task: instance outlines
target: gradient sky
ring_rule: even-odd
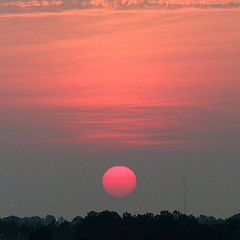
[[[240,212],[240,83],[240,1],[181,1],[133,0],[127,1],[91,0],[22,1],[2,0],[0,5],[0,158],[1,216],[15,215],[24,216],[52,214],[69,218],[78,215],[83,215],[92,210],[100,211],[107,209],[123,212],[142,213],[149,211],[157,213],[164,209],[183,211],[183,176],[185,176],[187,187],[187,212],[197,215],[202,214],[224,217]],[[105,170],[113,165],[126,165],[136,173],[138,181],[136,190],[130,195],[120,199],[106,195],[101,186],[101,177]]]

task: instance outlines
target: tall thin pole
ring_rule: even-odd
[[[183,176],[183,210],[185,215],[186,213],[186,203],[187,205],[186,200],[187,189],[186,182],[186,176]]]

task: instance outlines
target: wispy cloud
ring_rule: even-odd
[[[100,15],[62,17],[28,19],[4,19],[1,23],[0,51],[1,55],[0,86],[0,119],[2,143],[24,142],[63,144],[77,145],[80,149],[87,149],[92,146],[115,147],[171,149],[228,148],[239,144],[239,60],[238,56],[240,39],[239,28],[235,23],[239,22],[239,11],[197,11],[166,11],[159,13],[159,11],[115,11],[83,10],[84,14],[91,12],[101,12]],[[49,12],[48,15],[55,15],[60,13]],[[72,10],[72,14],[80,11]],[[43,12],[34,15],[47,14]]]
[[[180,0],[55,0],[51,1],[47,0],[29,0],[21,1],[7,0],[3,0],[0,4],[0,13],[7,13],[30,12],[43,12],[41,11],[51,12],[67,10],[74,9],[91,9],[95,8],[100,9],[139,9],[171,9],[194,8],[204,9],[213,8],[219,9],[240,8],[240,0],[215,0],[217,1],[209,0],[192,0],[188,1]]]
[[[188,1],[178,0],[115,0],[111,1],[107,0],[90,0],[85,2],[86,6],[103,7],[113,8],[120,9],[133,9],[137,8],[150,9],[160,8],[167,9],[174,9],[190,7],[191,8],[231,8],[238,7],[240,6],[240,2],[237,0],[230,1],[222,0],[215,1],[197,0]]]
[[[6,2],[2,5],[5,6],[15,6],[20,8],[33,7],[43,7],[54,6],[61,5],[64,3],[60,0],[50,1],[41,0],[39,1],[35,0],[32,0],[34,1],[20,1]]]

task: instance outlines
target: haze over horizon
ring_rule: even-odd
[[[0,155],[1,216],[17,215],[24,216],[52,214],[69,218],[92,210],[99,211],[107,209],[122,212],[128,211],[134,213],[152,212],[157,213],[164,209],[183,211],[183,175],[187,181],[187,213],[212,215],[218,217],[226,217],[239,212],[240,190],[239,160],[240,118],[240,66],[240,1],[188,1],[138,1],[79,0],[73,1],[56,0],[52,1],[21,1],[3,0],[0,4]],[[101,177],[105,170],[114,165],[124,165],[133,169],[137,176],[137,188],[131,195],[121,198],[106,196],[101,185]]]

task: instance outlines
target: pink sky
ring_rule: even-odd
[[[94,144],[117,145],[123,147],[143,146],[180,148],[188,146],[195,148],[208,147],[211,141],[215,147],[221,144],[232,145],[232,140],[227,137],[239,130],[236,118],[239,107],[239,53],[240,32],[238,28],[239,10],[178,10],[174,11],[152,10],[131,10],[127,11],[103,10],[83,10],[78,12],[72,11],[52,15],[47,13],[32,15],[23,15],[1,18],[1,90],[2,123],[8,128],[16,128],[16,141],[56,141],[74,144]],[[16,111],[15,118],[11,117],[12,111]],[[28,129],[24,132],[25,123]]]
[[[84,214],[88,211],[111,209],[121,212],[129,211],[137,213],[152,211],[156,213],[163,209],[182,210],[182,176],[186,176],[188,187],[187,209],[189,213],[228,216],[239,211],[239,188],[240,90],[240,27],[240,14],[239,1],[184,1],[168,1],[163,4],[155,4],[151,1],[111,1],[114,6],[109,6],[109,1],[102,1],[103,5],[97,6],[100,1],[31,1],[1,0],[0,9],[0,177],[2,216],[17,215],[23,216],[52,214],[69,217]],[[119,201],[106,196],[101,185],[101,178],[105,170],[114,165],[124,165],[130,167],[136,174],[138,181],[137,189],[129,196]]]

